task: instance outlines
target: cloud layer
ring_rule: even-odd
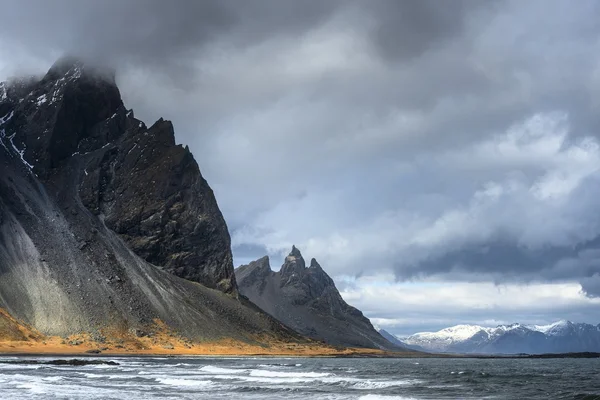
[[[73,53],[92,61],[117,68],[117,77],[126,103],[148,122],[162,116],[174,121],[178,141],[189,144],[218,198],[232,234],[236,262],[244,263],[268,253],[278,262],[294,243],[309,257],[315,257],[340,282],[349,277],[388,275],[401,282],[425,280],[486,284],[574,285],[591,298],[600,295],[599,117],[600,91],[598,1],[452,1],[303,1],[180,1],[136,0],[77,1],[7,0],[2,4],[5,21],[0,27],[0,74],[42,73],[60,54]],[[552,303],[548,303],[547,317],[551,319]]]

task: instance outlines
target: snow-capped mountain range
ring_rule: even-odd
[[[400,341],[406,345],[437,352],[497,354],[509,354],[526,353],[531,354],[581,352],[600,352],[600,324],[596,325],[566,321],[560,321],[547,325],[522,325],[517,323],[509,325],[500,325],[496,327],[485,327],[474,325],[458,325],[443,329],[437,332],[424,332],[405,337],[398,337]]]

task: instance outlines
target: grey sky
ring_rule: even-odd
[[[308,258],[316,257],[353,303],[399,332],[460,322],[522,320],[549,322],[561,317],[600,323],[600,134],[600,27],[597,23],[599,1],[359,1],[189,1],[129,0],[83,1],[1,0],[4,20],[0,27],[0,72],[2,76],[44,72],[59,54],[70,53],[117,68],[117,78],[126,104],[149,123],[161,116],[173,120],[179,142],[189,144],[217,197],[232,234],[236,263],[244,263],[268,253],[276,266],[294,242]],[[374,290],[391,279],[399,292],[409,282],[413,291],[425,282],[460,288],[485,288],[490,284],[523,291],[524,306],[496,305],[483,313],[470,306],[439,310],[448,300],[429,295],[430,311],[422,309],[422,318],[406,317],[421,307],[398,298],[395,306]],[[555,299],[536,302],[535,291],[555,286]],[[482,304],[486,302],[486,290],[474,290]],[[457,290],[455,295],[469,298],[469,290]]]

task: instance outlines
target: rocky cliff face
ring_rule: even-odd
[[[0,308],[44,334],[64,336],[84,332],[100,335],[110,332],[145,332],[160,320],[184,337],[200,340],[230,338],[248,341],[265,340],[303,340],[297,334],[262,312],[244,298],[238,300],[227,230],[212,193],[188,149],[175,145],[171,123],[161,120],[148,128],[124,108],[112,77],[71,60],[62,61],[52,68],[45,77],[0,84]]]
[[[64,59],[56,63],[40,81],[30,80],[2,85],[0,100],[0,113],[3,119],[1,127],[6,143],[11,146],[44,184],[59,200],[63,211],[82,205],[101,219],[107,227],[117,233],[137,255],[175,275],[222,291],[236,293],[236,288],[228,230],[212,191],[200,173],[198,166],[189,150],[175,144],[173,126],[169,121],[159,120],[149,128],[124,107],[117,87],[111,74],[91,68],[76,60]]]
[[[340,295],[333,281],[313,258],[308,269],[299,250],[293,246],[291,253],[287,256],[281,269],[277,273],[271,270],[268,257],[264,257],[247,265],[235,269],[240,292],[265,311],[292,328],[305,335],[334,345],[398,350],[399,348],[385,339],[375,330],[370,322],[360,311],[346,303]]]

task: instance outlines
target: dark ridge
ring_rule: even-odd
[[[384,338],[375,330],[370,322],[360,311],[346,303],[339,294],[334,282],[313,257],[309,268],[305,268],[305,263],[299,250],[294,245],[279,272],[272,272],[268,264],[268,258],[264,257],[247,265],[239,267],[236,272],[240,293],[247,297],[265,311],[299,332],[315,339],[324,341],[332,345],[397,350],[401,349]]]

